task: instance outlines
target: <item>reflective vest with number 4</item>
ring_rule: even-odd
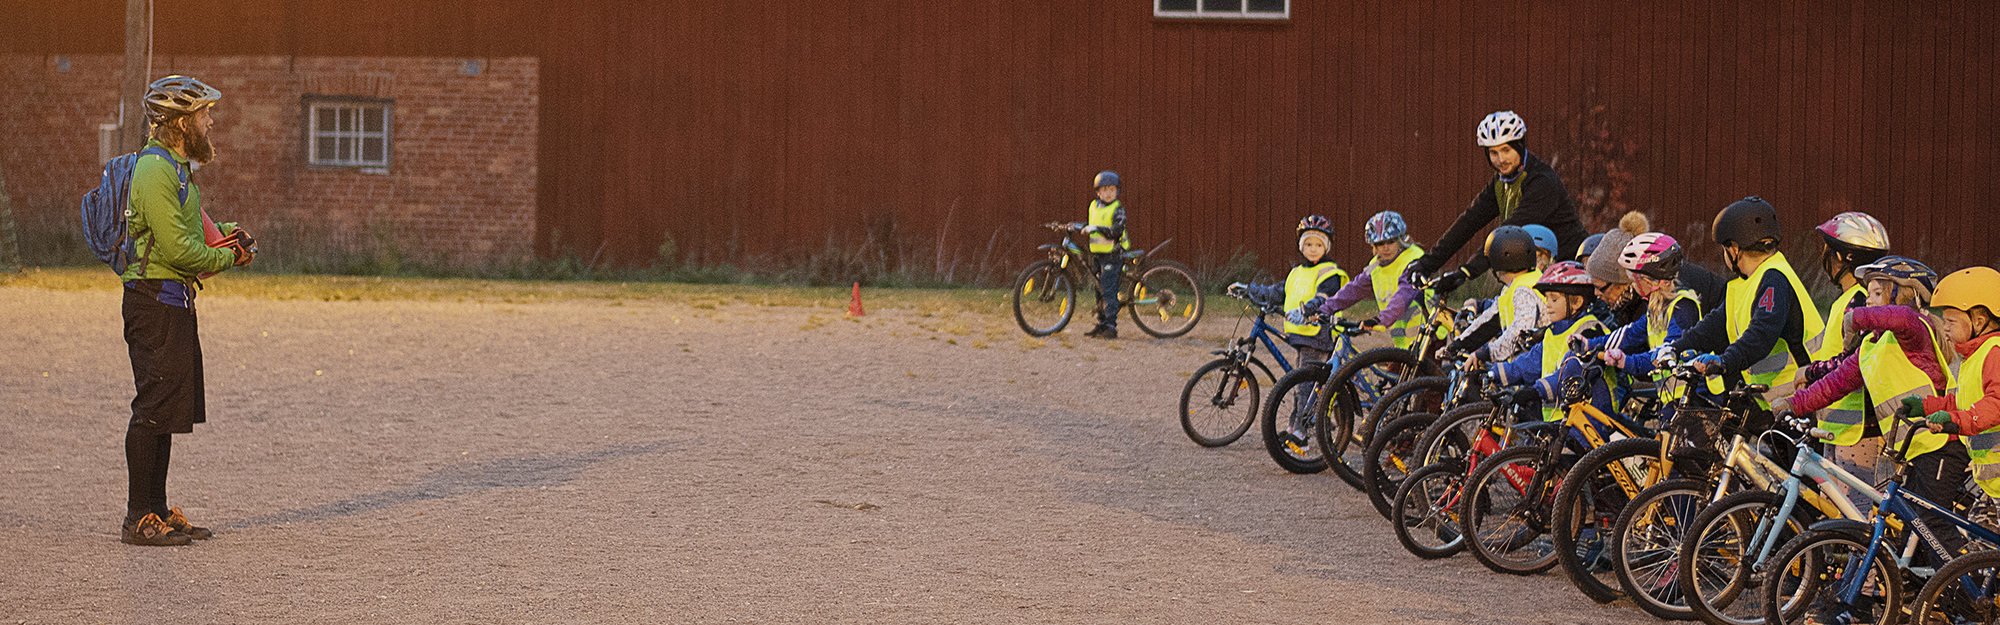
[[[1727,284],[1725,306],[1727,339],[1734,344],[1749,328],[1753,309],[1760,305],[1758,289],[1768,273],[1777,272],[1789,281],[1795,301],[1804,323],[1803,339],[1808,345],[1823,331],[1822,320],[1817,310],[1806,304],[1808,292],[1781,252],[1772,254],[1747,278],[1737,278]],[[1800,364],[1793,353],[1793,345],[1781,338],[1774,344],[1770,353],[1751,365],[1743,374],[1746,383],[1767,385],[1770,389],[1758,400],[1760,407],[1769,408],[1768,397],[1790,397]],[[1726,390],[1720,378],[1712,376],[1708,382],[1709,392],[1720,395]],[[1807,348],[1803,344],[1796,347],[1802,352]]]

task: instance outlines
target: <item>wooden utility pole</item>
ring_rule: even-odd
[[[121,126],[120,131],[119,153],[135,152],[142,148],[147,130],[143,99],[145,91],[152,78],[147,76],[151,31],[150,0],[126,0],[126,23],[124,75],[120,91],[119,121]]]

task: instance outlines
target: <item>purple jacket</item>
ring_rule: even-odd
[[[1890,305],[1850,309],[1847,317],[1852,324],[1858,345],[1860,334],[1886,332],[1892,333],[1912,363],[1927,374],[1936,388],[1942,389],[1947,387],[1943,366],[1936,358],[1937,351],[1932,330],[1923,320],[1923,314],[1905,306]],[[1849,351],[1839,358],[1837,366],[1829,373],[1795,393],[1792,400],[1794,413],[1805,414],[1826,408],[1843,397],[1864,387],[1863,374],[1858,363],[1858,351]]]
[[[1322,305],[1319,310],[1321,315],[1331,317],[1364,299],[1372,299],[1374,295],[1372,284],[1372,270],[1378,266],[1372,259],[1369,264],[1354,275],[1352,279]],[[1419,290],[1410,281],[1415,266],[1413,262],[1398,279],[1398,288],[1391,296],[1388,302],[1377,302],[1379,311],[1375,321],[1381,325],[1392,325],[1402,320],[1408,313],[1409,304],[1418,296]]]

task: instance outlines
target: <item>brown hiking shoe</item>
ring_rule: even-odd
[[[210,538],[214,535],[208,528],[193,526],[178,507],[170,508],[170,515],[162,522],[177,531],[188,535],[192,540],[205,540]]]
[[[122,543],[145,546],[182,546],[190,544],[192,540],[189,535],[178,531],[167,525],[155,514],[149,513],[136,522],[122,526]]]

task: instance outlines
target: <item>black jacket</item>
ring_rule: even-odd
[[[1534,154],[1528,152],[1523,159],[1522,199],[1516,210],[1502,224],[1521,226],[1539,224],[1552,229],[1558,240],[1556,261],[1573,259],[1574,253],[1587,234],[1570,195],[1557,173]],[[1499,179],[1497,175],[1483,186],[1480,192],[1438,243],[1418,262],[1423,275],[1433,275],[1472,238],[1501,215],[1493,183]],[[1481,251],[1476,249],[1473,258],[1463,265],[1469,277],[1475,278],[1489,270],[1489,262]]]

